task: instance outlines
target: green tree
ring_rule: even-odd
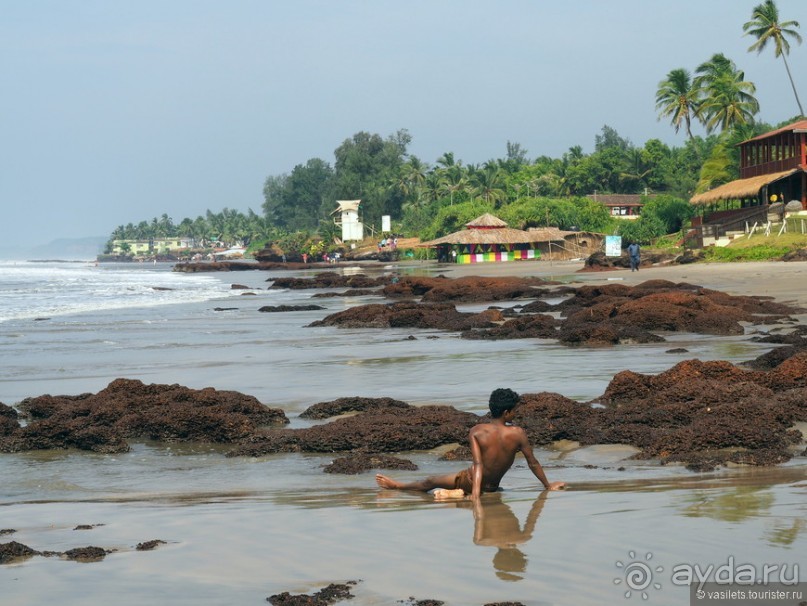
[[[680,231],[682,227],[694,214],[694,207],[686,200],[667,195],[661,195],[650,199],[646,199],[642,211],[641,217],[647,218],[652,217],[658,218],[664,224],[664,233],[672,233]]]
[[[794,20],[781,22],[776,4],[773,0],[766,0],[753,8],[751,20],[745,23],[743,27],[745,34],[753,36],[757,40],[749,47],[748,52],[755,51],[759,54],[771,43],[773,44],[775,57],[782,57],[801,116],[804,114],[786,57],[790,51],[790,42],[787,38],[791,38],[799,44],[803,41],[796,29],[800,24]]]
[[[335,150],[334,181],[335,199],[362,199],[361,210],[365,224],[379,224],[382,215],[387,214],[399,219],[405,197],[400,188],[395,186],[407,157],[407,148],[412,138],[406,130],[400,130],[386,139],[378,135],[365,132],[356,133],[352,138],[346,140]]]
[[[475,195],[483,199],[486,203],[494,206],[506,198],[504,187],[504,177],[503,172],[495,162],[488,162],[485,166],[480,169],[476,170],[470,175],[469,179]]]
[[[669,118],[676,134],[684,125],[687,136],[692,139],[691,123],[693,118],[699,114],[700,98],[700,93],[698,88],[694,86],[690,72],[682,68],[670,70],[666,78],[659,83],[656,95],[656,108],[659,113],[658,119]]]
[[[701,167],[698,180],[695,191],[699,193],[707,191],[736,178],[736,172],[734,169],[731,157],[725,144],[722,143],[715,146],[710,154]]]
[[[739,125],[753,123],[754,117],[759,111],[759,104],[754,95],[756,89],[753,83],[744,79],[744,71],[738,70],[734,62],[719,53],[712,56],[709,61],[702,63],[696,70],[695,86],[700,89],[703,99],[699,107],[699,117],[703,121],[707,131],[711,133],[719,127],[723,132]]]

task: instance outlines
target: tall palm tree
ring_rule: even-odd
[[[759,104],[754,95],[756,88],[752,82],[744,80],[744,72],[737,69],[735,63],[719,52],[697,68],[693,83],[703,97],[698,106],[698,117],[704,122],[707,132],[711,133],[719,126],[722,132],[728,130],[737,125],[753,123],[754,117],[759,111]]]
[[[773,0],[766,0],[761,4],[757,5],[752,11],[752,19],[743,25],[744,34],[754,36],[757,40],[749,47],[748,51],[762,52],[769,42],[773,43],[775,57],[782,56],[801,117],[804,114],[786,58],[790,51],[790,44],[787,38],[791,38],[800,44],[803,40],[796,30],[799,26],[798,21],[790,21],[780,22],[777,7]]]
[[[689,139],[693,139],[691,128],[691,119],[699,114],[700,97],[699,89],[694,86],[690,72],[682,68],[671,70],[667,75],[666,79],[659,83],[656,96],[656,108],[659,112],[658,119],[669,117],[676,133],[684,126]]]

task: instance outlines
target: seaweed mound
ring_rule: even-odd
[[[267,597],[265,600],[274,606],[326,606],[356,597],[350,591],[351,587],[356,585],[356,581],[349,581],[345,584],[336,584],[332,583],[325,587],[310,595],[306,594],[292,594],[289,592],[284,592]]]
[[[370,410],[377,410],[393,408],[407,408],[411,406],[408,403],[398,400],[390,398],[377,398],[347,397],[325,402],[320,402],[309,407],[300,414],[300,418],[315,419],[323,419],[344,414],[351,412],[362,412]]]
[[[392,280],[392,276],[384,276],[372,278],[364,274],[344,275],[334,272],[322,272],[311,278],[283,277],[271,278],[272,283],[269,288],[270,290],[285,289],[295,290],[333,288],[344,287],[358,289],[372,288],[389,284]]]
[[[675,283],[663,280],[649,280],[633,287],[619,284],[557,288],[554,292],[536,287],[537,281],[514,278],[486,278],[470,277],[453,280],[438,278],[405,278],[384,288],[382,293],[388,297],[421,297],[421,302],[408,301],[390,304],[373,304],[357,306],[327,317],[308,326],[321,326],[385,328],[400,327],[456,331],[469,339],[553,338],[570,345],[606,345],[622,343],[647,343],[665,341],[657,332],[685,332],[716,335],[744,335],[743,322],[753,324],[793,322],[789,315],[804,310],[775,302],[769,297],[735,296],[686,283]],[[535,300],[517,309],[491,308],[479,314],[460,313],[448,301],[474,302],[483,301],[515,300],[529,297]],[[539,299],[548,295],[572,295],[554,306]],[[559,312],[562,319],[558,321],[544,312]]]
[[[418,466],[412,462],[408,460],[384,454],[373,454],[360,453],[335,459],[332,463],[324,467],[325,473],[348,474],[353,475],[376,469],[418,470]]]
[[[397,282],[384,287],[383,294],[389,298],[413,297],[420,296],[424,302],[480,302],[534,298],[543,293],[536,287],[553,283],[536,278],[506,277],[488,277],[470,276],[453,279],[442,277],[435,278],[421,277],[405,277]]]
[[[479,421],[479,417],[472,413],[463,412],[449,406],[431,406],[411,407],[404,408],[384,408],[371,410],[347,417],[342,417],[321,425],[298,429],[265,429],[250,436],[231,452],[227,456],[257,456],[280,452],[318,452],[322,453],[341,452],[385,453],[431,449],[442,445],[465,441],[470,428]]]
[[[371,304],[353,307],[327,316],[323,319],[311,323],[309,327],[332,326],[343,328],[404,328],[437,329],[459,331],[495,326],[494,322],[503,320],[501,312],[497,310],[488,310],[478,313],[459,312],[454,305],[447,303],[419,303],[406,301],[389,304]]]
[[[141,438],[170,442],[197,441],[228,443],[240,440],[256,431],[260,426],[289,423],[283,411],[262,405],[256,398],[232,391],[222,391],[209,388],[196,390],[178,385],[147,385],[138,380],[118,379],[96,394],[84,394],[77,396],[57,396],[45,395],[24,400],[19,407],[29,421],[27,425],[0,437],[0,452],[63,448],[73,448],[107,453],[128,451],[128,439]]]
[[[769,372],[742,369],[727,362],[707,362],[687,360],[658,375],[644,375],[625,370],[615,376],[598,402],[605,407],[594,408],[588,403],[577,402],[556,394],[544,393],[523,395],[516,422],[523,426],[534,444],[547,444],[560,439],[577,440],[583,445],[602,444],[630,444],[642,450],[635,457],[641,459],[658,459],[662,462],[685,462],[691,469],[704,470],[729,462],[756,465],[771,465],[789,460],[803,436],[791,427],[796,422],[807,421],[807,352],[793,356]]]

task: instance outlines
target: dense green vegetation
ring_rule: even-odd
[[[264,184],[262,214],[227,209],[174,223],[168,216],[117,227],[109,240],[132,239],[181,236],[193,238],[201,248],[216,243],[258,245],[270,240],[285,249],[299,251],[332,246],[339,234],[331,216],[339,199],[361,199],[360,214],[369,233],[378,235],[382,215],[391,215],[394,233],[431,239],[458,229],[484,212],[491,212],[517,228],[548,226],[619,234],[645,244],[667,234],[680,233],[695,211],[688,201],[693,194],[738,178],[738,143],[775,127],[755,121],[759,108],[754,86],[732,60],[718,52],[694,70],[694,75],[682,67],[671,70],[658,86],[655,105],[660,119],[668,119],[676,132],[684,129],[686,137],[679,148],[652,138],[639,147],[607,125],[594,138],[594,152],[586,154],[580,146],[572,147],[559,158],[540,156],[531,160],[521,144],[507,141],[504,156],[479,164],[466,164],[448,150],[431,164],[409,153],[412,138],[404,128],[386,137],[359,131],[335,149],[333,162],[314,157],[294,166],[289,173],[267,177]],[[780,22],[774,1],[766,0],[754,9],[744,31],[757,40],[748,50],[761,52],[769,41],[786,63],[790,39],[801,42],[795,21]],[[611,217],[605,206],[591,199],[592,194],[649,194],[640,219],[631,222]],[[699,122],[707,133],[703,137],[692,134],[692,122]]]

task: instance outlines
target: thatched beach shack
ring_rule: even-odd
[[[466,224],[464,229],[430,241],[422,242],[419,247],[436,249],[438,261],[453,262],[460,264],[546,259],[555,260],[584,257],[601,248],[603,240],[601,235],[588,232],[568,232],[553,228],[535,228],[523,230],[508,227],[507,223],[488,213],[486,213]]]
[[[767,222],[773,206],[781,214],[786,207],[789,212],[800,212],[807,209],[807,120],[800,120],[780,128],[763,134],[740,143],[740,178],[695,195],[690,199],[691,203],[699,208],[700,214],[693,221],[693,227],[701,246],[710,244],[733,231],[742,231],[747,224]]]

